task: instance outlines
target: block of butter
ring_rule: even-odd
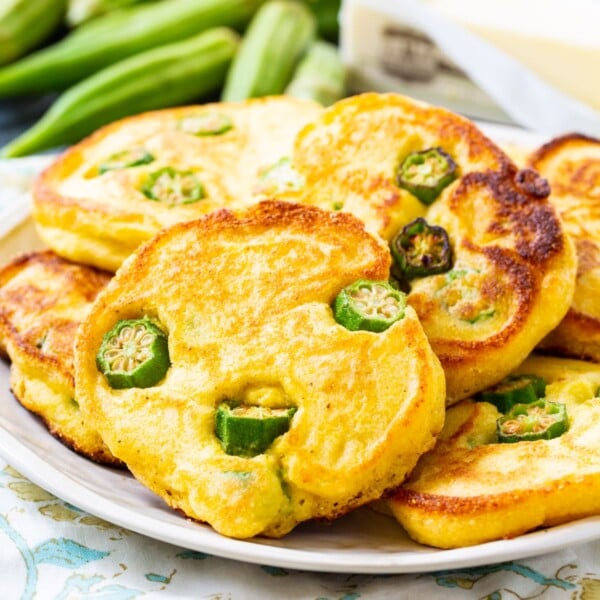
[[[506,101],[473,81],[473,56],[469,57],[470,68],[467,76],[459,50],[451,57],[452,39],[441,49],[422,14],[416,19],[417,7],[436,17],[437,32],[441,23],[453,24],[458,50],[466,36],[472,34],[514,60],[544,83],[595,112],[600,110],[600,3],[596,0],[486,0],[420,0],[413,2],[397,1],[345,0],[340,17],[342,54],[349,67],[351,88],[355,91],[396,91],[456,110],[471,117],[506,122],[515,122],[513,111],[507,111]]]

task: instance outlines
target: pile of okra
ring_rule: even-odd
[[[279,94],[315,100],[327,106],[345,95],[345,71],[337,50],[339,0],[4,0],[0,10],[0,100],[26,98],[53,94],[50,106],[31,127],[2,148],[2,157],[23,156],[76,143],[100,127],[120,118],[151,110],[212,101],[241,101],[248,98]]]

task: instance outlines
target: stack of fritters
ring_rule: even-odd
[[[40,178],[34,189],[34,218],[41,237],[62,259],[48,252],[18,260],[2,270],[0,338],[12,360],[11,384],[21,403],[43,417],[51,430],[75,449],[96,460],[126,464],[135,476],[170,505],[232,537],[281,536],[308,518],[332,518],[387,494],[414,472],[390,503],[394,513],[417,541],[445,547],[476,543],[599,512],[600,506],[569,494],[598,493],[596,422],[596,370],[572,363],[525,363],[549,376],[548,396],[568,403],[570,429],[556,440],[500,444],[489,434],[499,414],[493,406],[467,399],[513,373],[537,345],[597,360],[599,239],[594,223],[599,141],[575,136],[551,142],[533,154],[530,167],[521,170],[468,119],[394,94],[363,94],[322,109],[313,104],[281,97],[158,111],[114,123],[67,151]],[[408,304],[400,319],[384,331],[349,330],[336,321],[336,297],[344,287],[362,280],[405,290]],[[537,464],[541,473],[528,495],[517,473]],[[118,271],[104,291],[93,300],[110,276],[64,259]],[[442,425],[445,404],[449,406],[446,426],[435,449],[431,450]],[[15,331],[26,332],[27,345],[13,341]],[[502,474],[506,461],[513,461],[509,483]],[[553,475],[550,462],[567,456]],[[47,305],[38,299],[52,289]]]

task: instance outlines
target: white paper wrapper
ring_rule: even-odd
[[[361,91],[368,89],[402,91],[434,103],[443,104],[475,118],[510,121],[547,136],[553,136],[572,131],[577,131],[600,138],[600,113],[548,84],[536,74],[491,44],[430,9],[426,4],[417,0],[345,0],[340,18],[342,31],[341,42],[343,56],[351,70],[351,82]],[[394,48],[390,40],[394,34],[394,28],[403,30],[414,37],[412,47],[404,48],[420,61],[420,72],[397,77],[389,67]],[[433,43],[437,58],[438,77],[442,80],[440,86],[426,81],[428,62],[434,54],[420,51],[419,35],[423,44]],[[459,76],[456,67],[468,78]]]

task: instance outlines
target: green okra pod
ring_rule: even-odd
[[[299,60],[315,36],[316,24],[314,16],[305,4],[291,0],[272,0],[261,7],[251,21],[246,31],[238,52],[229,71],[221,97],[225,101],[241,101],[248,98],[279,94],[283,93]]]
[[[97,18],[76,29],[59,42],[32,54],[0,70],[0,98],[25,94],[62,90],[123,59],[147,50],[189,38],[211,28],[225,26],[240,29],[244,27],[264,0],[163,0],[130,7]]]
[[[149,1],[151,0],[68,0],[67,10],[65,19],[67,24],[71,27],[77,27],[89,20],[119,9],[136,4]]]
[[[9,63],[19,58],[42,43],[59,27],[62,22],[66,8],[66,0],[1,0],[0,5],[0,66]]]
[[[316,40],[309,47],[294,72],[291,80],[285,90],[285,94],[299,98],[312,99],[326,107],[346,96],[346,69],[339,54],[337,47],[330,43],[320,40]]]
[[[239,37],[233,30],[226,28],[216,28],[183,41],[153,49],[124,60],[105,69],[76,85],[60,96],[45,115],[34,126],[3,148],[2,155],[6,157],[16,157],[77,141],[103,125],[123,117],[149,110],[167,107],[199,100],[218,91],[222,86],[228,68],[239,43]]]

